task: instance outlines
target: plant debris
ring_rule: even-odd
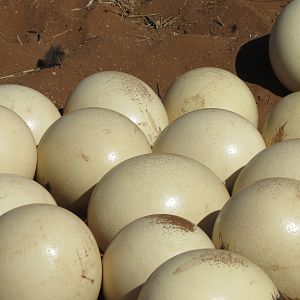
[[[37,68],[42,69],[49,68],[61,65],[65,54],[65,52],[63,49],[60,45],[56,46],[51,46],[50,48],[45,55],[43,59],[39,59],[37,63]]]

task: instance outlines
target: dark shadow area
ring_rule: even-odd
[[[74,202],[72,203],[71,207],[66,207],[78,216],[84,221],[86,220],[87,216],[87,212],[88,206],[91,196],[92,193],[95,187],[95,185],[94,185],[82,195]]]
[[[213,228],[217,217],[220,211],[215,211],[209,214],[203,219],[199,222],[197,226],[203,230],[211,239],[212,236]]]
[[[275,94],[281,97],[283,97],[290,93],[279,81],[275,75],[272,69],[269,58],[269,41],[270,35],[265,35],[265,36],[252,40],[243,45],[240,49],[237,55],[235,65],[236,72],[239,77],[243,80],[247,82],[256,84],[261,86]]]
[[[137,299],[141,289],[143,285],[144,284],[142,284],[138,286],[120,298],[122,300],[126,300]]]
[[[232,191],[235,183],[238,177],[244,166],[242,167],[236,171],[230,176],[225,180],[225,185],[231,197],[232,194]]]

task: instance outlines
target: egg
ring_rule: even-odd
[[[37,153],[34,138],[29,128],[23,120],[13,111],[5,107],[0,105],[0,173],[7,173],[21,175],[31,179],[34,177],[37,160]]]
[[[123,72],[111,71],[102,71],[89,76],[82,80],[75,88],[68,99],[64,109],[64,114],[85,107],[100,107],[110,109],[118,112],[129,118],[133,122],[142,130],[151,145],[153,144],[159,134],[168,124],[168,118],[164,107],[160,99],[157,95],[145,82],[134,76]]]
[[[268,178],[256,182],[241,191],[231,198],[225,205],[219,214],[216,221],[213,233],[213,242],[217,248],[223,248],[240,254],[248,258],[263,269],[270,277],[280,291],[291,299],[296,299],[300,298],[300,267],[297,263],[300,259],[300,181],[287,178]]]
[[[37,181],[48,189],[59,205],[71,210],[81,216],[85,216],[89,199],[94,186],[106,172],[119,163],[131,157],[141,154],[150,153],[151,148],[145,136],[137,126],[121,114],[113,111],[101,108],[84,108],[65,115],[52,125],[44,135],[38,147]]]
[[[212,230],[216,215],[230,197],[224,185],[216,175],[203,165],[187,157],[169,154],[146,154],[126,160],[114,168],[103,177],[95,187],[90,200],[88,210],[88,224],[94,235],[101,250],[104,251],[118,231],[136,219],[150,214],[171,214],[183,217],[207,230]]]
[[[172,123],[160,134],[153,147],[153,153],[171,153],[186,156],[194,159],[200,162],[212,170],[222,181],[227,183],[230,190],[232,186],[236,175],[243,166],[254,156],[265,148],[265,144],[262,137],[258,131],[249,121],[237,114],[223,109],[201,109],[186,114],[178,118]]]
[[[57,205],[54,199],[48,191],[42,186],[35,181],[19,175],[11,174],[0,173],[0,216],[6,212],[14,208],[24,205],[36,203],[43,203]]]
[[[46,204],[30,204],[13,209],[0,217],[0,299],[11,300],[32,300],[75,299],[96,300],[100,290],[102,275],[100,253],[93,235],[83,221],[70,212],[60,207]]]
[[[244,188],[254,183],[259,180],[267,178],[278,177],[283,177],[295,179],[300,181],[300,170],[299,166],[300,158],[300,139],[291,139],[275,144],[259,153],[251,159],[248,163],[239,174],[234,186],[232,193],[235,194]]]
[[[292,92],[299,91],[300,89],[300,62],[299,58],[300,46],[300,26],[299,22],[300,8],[300,3],[298,0],[294,0],[287,5],[276,19],[271,32],[269,44],[269,55],[271,64],[274,72],[282,84]]]
[[[263,129],[263,136],[267,146],[280,142],[284,140],[291,139],[300,138],[300,123],[299,119],[300,111],[300,92],[295,92],[279,100],[273,108],[265,121]]]
[[[175,119],[184,114],[198,109],[209,108],[219,108],[228,110],[236,113],[242,116],[251,122],[256,128],[258,125],[258,112],[256,102],[254,97],[247,85],[238,77],[230,72],[223,69],[212,67],[203,67],[190,70],[179,77],[169,87],[163,100],[170,122],[174,121]]]
[[[143,217],[134,221],[122,229],[115,237],[105,252],[103,259],[103,289],[105,300],[119,300],[123,299],[130,300],[136,300],[139,293],[140,289],[146,280],[157,267],[170,258],[184,252],[191,250],[205,248],[214,248],[213,244],[206,234],[197,226],[185,219],[177,216],[160,214]]]
[[[213,300],[211,299],[250,300],[256,299],[262,300],[281,299],[278,291],[273,283],[267,275],[258,267],[249,260],[242,256],[228,251],[213,249],[199,249],[185,252],[170,259],[157,268],[148,279],[142,288],[137,300],[178,300],[187,299],[187,294],[189,300]]]
[[[53,123],[61,116],[58,110],[54,104],[45,96],[41,93],[31,88],[25,86],[14,84],[0,84],[0,105],[4,106],[16,112],[26,123],[31,130],[35,140],[36,145],[38,145],[41,138],[44,133],[48,128]]]

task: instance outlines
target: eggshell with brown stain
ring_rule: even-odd
[[[275,300],[280,299],[279,293],[271,280],[260,268],[244,257],[234,253],[222,250],[212,249],[199,249],[186,252],[178,255],[168,260],[155,270],[145,283],[139,295],[138,300],[178,300],[187,299],[187,294],[189,300],[209,300],[213,299],[248,300]]]
[[[66,103],[64,110],[64,114],[85,107],[100,107],[110,109],[118,112],[129,118],[133,122],[140,128],[147,138],[150,144],[152,145],[161,131],[168,125],[168,118],[164,107],[160,99],[150,86],[135,76],[123,72],[111,71],[104,71],[96,73],[85,78],[75,87]]]
[[[300,138],[300,92],[295,92],[279,100],[275,105],[269,114],[265,121],[262,134],[267,146],[289,139]]]
[[[292,299],[296,299],[300,298],[300,267],[298,263],[300,260],[300,181],[287,178],[267,178],[254,183],[233,196],[225,205],[219,214],[214,227],[213,236],[213,242],[217,248],[223,248],[240,254],[248,258],[263,269],[270,277],[280,291]]]
[[[215,174],[203,165],[189,158],[170,154],[146,154],[129,159],[115,167],[102,178],[96,186],[91,197],[88,209],[88,223],[90,228],[95,236],[101,250],[104,251],[118,231],[134,220],[147,215],[156,214],[168,214],[177,215],[187,219],[196,224],[205,219],[212,227],[217,213],[229,199],[229,195],[224,185]]]
[[[170,85],[163,99],[163,102],[169,117],[170,122],[184,114],[198,109],[209,108],[219,108],[228,110],[236,113],[242,116],[251,122],[256,128],[258,125],[258,112],[256,102],[254,97],[247,85],[238,77],[232,73],[223,69],[212,67],[202,67],[200,68],[192,69],[179,77]]]
[[[103,286],[104,296],[106,300],[119,300],[123,299],[130,300],[136,300],[141,287],[154,270],[171,257],[190,250],[206,248],[214,248],[213,244],[206,234],[198,227],[186,219],[172,215],[163,215],[158,214],[144,217],[134,221],[122,229],[115,237],[105,252],[103,259]]]

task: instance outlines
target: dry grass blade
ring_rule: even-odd
[[[34,69],[30,69],[21,71],[21,72],[8,75],[4,76],[2,76],[1,75],[0,80],[7,79],[15,77],[20,77],[26,75],[26,74],[36,72],[41,70],[40,68],[36,68]]]

